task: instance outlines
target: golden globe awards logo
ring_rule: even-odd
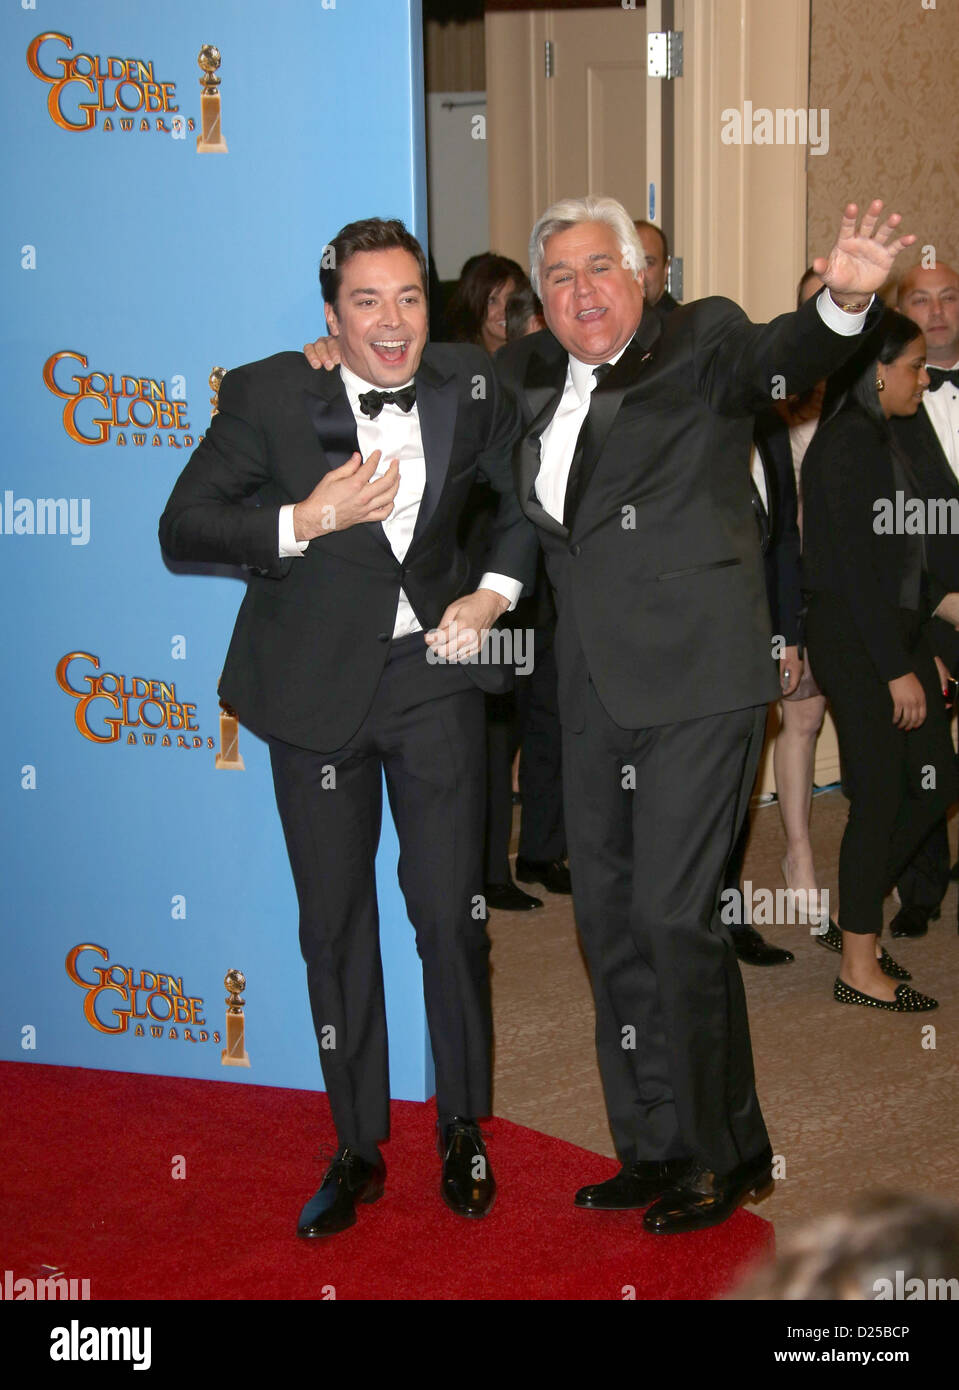
[[[105,131],[155,130],[164,133],[184,136],[195,128],[194,119],[179,117],[175,83],[159,80],[155,75],[153,62],[138,58],[104,57],[87,53],[73,53],[73,37],[52,31],[37,35],[28,46],[26,60],[30,72],[48,87],[47,108],[51,119],[61,129],[72,132],[86,132],[99,128]]]
[[[151,447],[193,448],[203,436],[190,433],[184,378],[175,375],[169,386],[162,380],[88,369],[89,361],[85,355],[71,350],[62,350],[51,354],[44,364],[42,378],[47,389],[63,403],[62,412],[63,427],[70,438],[81,445],[97,445],[112,442],[117,446],[145,447],[149,441]]]
[[[57,686],[75,701],[74,719],[77,730],[85,739],[97,744],[116,744],[125,736],[125,744],[194,750],[201,749],[213,750],[216,746],[214,738],[201,735],[196,720],[196,704],[184,701],[178,695],[174,683],[140,676],[130,676],[100,671],[99,658],[87,652],[75,651],[64,655],[56,666]]]
[[[195,1043],[221,1043],[221,1032],[209,1030],[203,1015],[204,1001],[202,997],[186,995],[182,977],[109,962],[109,950],[95,943],[80,943],[71,948],[65,959],[65,969],[72,982],[85,991],[83,1014],[89,1025],[99,1033],[180,1040]],[[79,958],[89,951],[106,963],[95,965]]]

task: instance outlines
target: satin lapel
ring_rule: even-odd
[[[560,349],[552,361],[537,353],[530,358],[524,383],[524,389],[531,420],[518,448],[517,486],[521,504],[528,517],[541,527],[563,537],[568,535],[566,528],[546,511],[538,501],[535,494],[535,483],[541,464],[540,439],[553,417],[562,397],[568,365],[568,354]]]
[[[958,490],[956,477],[943,450],[937,432],[923,404],[916,413],[914,429],[921,446],[935,470],[943,486],[954,494]]]
[[[304,392],[307,410],[323,452],[327,472],[341,466],[359,449],[355,419],[338,370],[329,373],[319,369]],[[392,550],[381,523],[364,523],[362,529],[388,550]]]
[[[458,400],[458,388],[455,375],[444,376],[428,363],[423,361],[415,377],[417,408],[425,461],[425,485],[410,545],[414,545],[423,533],[436,509],[449,472],[456,421]]]
[[[340,466],[358,449],[356,423],[338,371],[332,372],[318,371],[304,394],[308,412],[326,459],[327,471]]]
[[[638,376],[653,360],[662,330],[662,324],[659,315],[646,309],[637,332],[620,359],[594,390],[587,420],[587,429],[577,502],[570,530],[572,532],[591,478],[596,468],[606,440],[626,392],[636,381]]]

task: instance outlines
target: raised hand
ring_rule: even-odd
[[[820,257],[813,260],[812,267],[833,294],[866,297],[878,291],[888,278],[897,255],[918,240],[914,234],[895,235],[902,219],[898,213],[891,213],[884,222],[880,222],[883,206],[882,200],[876,199],[871,202],[857,227],[858,207],[854,202],[846,205],[835,245],[826,258]]]

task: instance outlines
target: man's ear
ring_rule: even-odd
[[[337,317],[333,306],[328,303],[324,305],[324,309],[329,335],[334,337],[339,335],[339,327]]]

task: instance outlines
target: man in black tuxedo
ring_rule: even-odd
[[[384,775],[400,844],[400,881],[423,966],[426,1007],[435,1064],[443,1199],[459,1215],[479,1217],[491,1207],[496,1186],[476,1120],[490,1110],[490,1003],[481,857],[485,790],[483,691],[502,691],[510,678],[507,667],[483,664],[482,637],[533,581],[537,540],[512,490],[510,459],[518,428],[517,412],[479,348],[427,346],[427,271],[421,248],[401,223],[371,219],[345,226],[328,246],[321,277],[327,321],[341,348],[342,367],[330,375],[311,371],[301,353],[285,353],[229,371],[220,389],[218,413],[173,490],[160,524],[161,545],[171,559],[242,564],[251,571],[221,680],[221,695],[270,744],[275,790],[296,884],[312,1011],[339,1147],[321,1187],[301,1213],[297,1234],[314,1238],[353,1224],[356,1204],[382,1194],[386,1172],[378,1146],[390,1131],[387,1047],[374,872]],[[457,523],[478,472],[502,497],[479,586],[466,593],[468,559],[456,543]]]
[[[770,649],[771,626],[750,500],[747,462],[755,412],[769,405],[777,385],[799,391],[838,366],[851,352],[873,296],[908,237],[895,238],[896,214],[880,225],[881,203],[873,203],[857,229],[857,208],[847,206],[835,248],[815,265],[828,287],[821,299],[765,325],[755,325],[729,300],[705,299],[663,315],[644,309],[642,251],[628,213],[612,199],[590,197],[557,203],[536,223],[531,242],[531,277],[550,329],[505,348],[496,367],[521,404],[525,428],[514,463],[521,504],[539,531],[559,611],[556,637],[567,831],[576,917],[589,964],[596,1008],[597,1044],[609,1118],[622,1169],[615,1178],[577,1193],[577,1205],[605,1209],[650,1206],[643,1221],[655,1233],[679,1232],[716,1224],[771,1181],[771,1151],[756,1096],[744,996],[735,951],[717,912],[721,881],[755,775],[768,702],[780,692]]]
[[[902,277],[897,292],[898,309],[916,322],[926,337],[927,367],[930,383],[916,415],[891,420],[892,430],[909,459],[917,492],[925,500],[959,501],[959,273],[941,261],[934,267],[915,266]],[[929,835],[897,883],[902,906],[890,925],[891,934],[897,937],[925,935],[931,917],[937,916],[949,883],[950,869],[947,823],[944,817]],[[954,533],[926,536],[924,543],[930,568],[953,591],[959,588],[959,544]],[[959,668],[959,636],[952,624],[933,617],[927,633],[944,680]]]

